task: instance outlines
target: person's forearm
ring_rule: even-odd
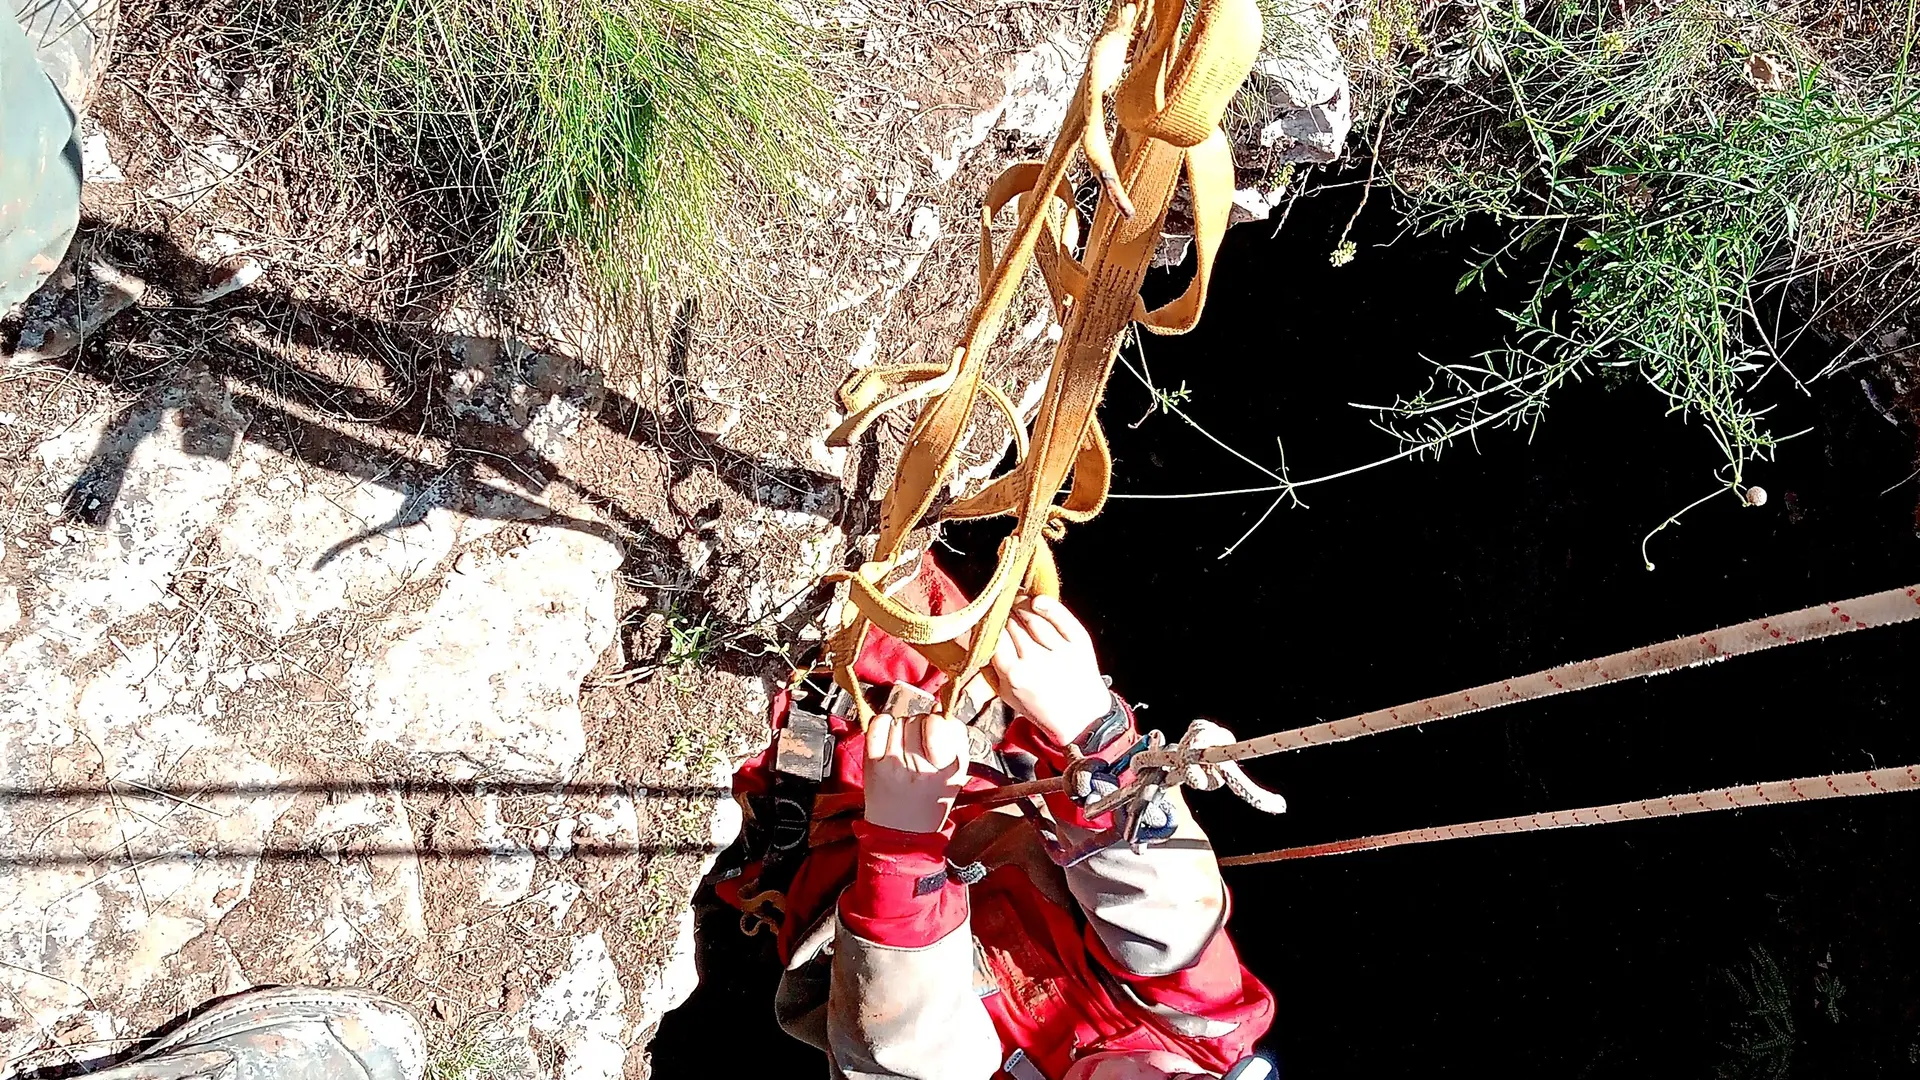
[[[1192,963],[1224,921],[1225,892],[1209,841],[1176,791],[1163,795],[1174,833],[1136,853],[1126,844],[1113,844],[1065,870],[1068,883],[1096,933],[1123,972],[1152,975],[1177,970]],[[1130,706],[1114,694],[1112,714],[1092,724],[1077,749],[1086,755],[1110,763],[1134,745],[1139,736]],[[1065,791],[1047,795],[1048,813],[1060,829],[1060,843],[1075,849],[1114,824],[1111,813],[1089,818],[1079,803]],[[1071,760],[1068,750],[1029,728],[1015,733],[1018,744],[1035,755],[1037,775],[1060,775]]]
[[[964,924],[967,917],[967,897],[964,887],[945,879],[945,853],[952,830],[951,824],[939,833],[911,833],[859,820],[852,826],[860,849],[854,880],[838,901],[841,923],[865,939],[897,949],[927,946]]]
[[[946,878],[946,834],[900,832],[862,821],[854,826],[861,850],[854,883],[841,896],[828,1010],[828,1039],[834,1074],[858,1080],[974,1080],[991,1075],[999,1064],[999,1044],[988,1015],[973,993],[973,952],[965,886]]]
[[[1218,1072],[1246,1054],[1271,1023],[1273,1002],[1265,988],[1244,970],[1225,928],[1228,911],[1227,892],[1209,842],[1176,790],[1163,794],[1173,827],[1171,834],[1136,851],[1124,842],[1107,846],[1066,871],[1069,887],[1088,918],[1087,947],[1097,962],[1110,973],[1120,993],[1150,1015],[1157,1026],[1187,1040],[1182,1049]],[[1077,826],[1061,823],[1064,838],[1076,843],[1084,834]]]
[[[1065,870],[1068,885],[1100,940],[1120,970],[1130,974],[1161,975],[1193,965],[1226,919],[1226,892],[1210,842],[1188,810],[1178,790],[1161,794],[1173,819],[1173,834],[1147,844],[1137,853],[1128,843],[1113,843]],[[1065,844],[1075,847],[1093,835],[1088,827],[1057,818]],[[1104,815],[1089,825],[1105,829],[1109,824]]]

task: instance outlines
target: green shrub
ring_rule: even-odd
[[[1800,285],[1838,289],[1895,243],[1916,244],[1910,233],[1879,228],[1886,213],[1910,198],[1920,162],[1920,115],[1901,68],[1876,82],[1847,83],[1825,76],[1800,49],[1787,26],[1716,3],[1688,0],[1622,18],[1612,0],[1524,17],[1502,4],[1481,7],[1470,54],[1484,70],[1469,81],[1488,108],[1466,120],[1484,153],[1427,173],[1405,192],[1416,222],[1444,230],[1487,216],[1504,226],[1507,241],[1461,280],[1462,290],[1518,264],[1535,276],[1530,302],[1509,314],[1517,330],[1513,345],[1469,364],[1443,366],[1429,389],[1382,410],[1382,425],[1410,445],[1433,452],[1483,426],[1532,427],[1560,387],[1598,372],[1641,382],[1660,392],[1670,413],[1703,425],[1723,458],[1713,493],[1744,494],[1744,469],[1789,438],[1768,428],[1761,384],[1805,382],[1782,360],[1810,312],[1788,319],[1786,303]]]
[[[704,271],[715,261],[717,221],[731,200],[786,196],[825,138],[825,98],[809,73],[806,28],[777,0],[349,0],[319,9],[304,28],[305,89],[348,169],[397,168],[444,219],[437,223],[493,274],[508,279],[565,258],[600,297],[621,297],[683,270]]]

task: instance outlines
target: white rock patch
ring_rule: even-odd
[[[462,573],[451,575],[427,611],[403,621],[411,627],[353,669],[349,681],[364,705],[358,713],[368,744],[389,743],[452,780],[488,776],[525,782],[566,778],[586,745],[577,693],[582,679],[611,640],[615,622],[610,577],[620,560],[617,548],[606,540],[577,531],[551,529],[504,556],[479,557]]]
[[[560,1072],[561,1080],[617,1080],[622,1077],[626,1048],[623,1035],[627,1025],[622,1015],[626,1000],[603,937],[597,931],[574,941],[568,966],[547,983],[527,1005],[523,1014],[530,1027],[559,1046],[564,1056]]]

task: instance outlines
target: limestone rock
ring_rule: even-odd
[[[1325,18],[1310,6],[1280,16],[1289,23],[1289,32],[1279,35],[1282,52],[1260,56],[1249,80],[1249,89],[1265,101],[1265,112],[1255,131],[1251,124],[1242,130],[1255,133],[1258,148],[1275,156],[1279,163],[1326,163],[1339,159],[1351,127],[1351,95],[1345,64]],[[1253,147],[1236,146],[1251,159]]]
[[[525,781],[564,779],[586,746],[577,692],[583,677],[612,640],[615,621],[610,578],[619,561],[619,550],[606,539],[576,531],[552,528],[506,554],[480,558],[470,571],[449,576],[428,609],[400,623],[408,628],[351,671],[350,682],[363,704],[358,714],[368,744],[388,743],[451,780],[482,776]]]
[[[560,1073],[561,1080],[618,1080],[622,1077],[626,1051],[625,995],[601,933],[593,932],[573,942],[569,964],[546,984],[519,1014],[532,1030],[559,1048],[562,1058]]]

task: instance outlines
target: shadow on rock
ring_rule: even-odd
[[[226,460],[244,438],[308,467],[323,469],[398,495],[398,509],[327,548],[311,567],[319,570],[357,546],[420,523],[437,508],[487,520],[532,521],[588,533],[618,544],[631,564],[637,548],[684,595],[676,607],[750,657],[795,628],[732,626],[703,594],[708,568],[690,566],[680,542],[711,540],[720,514],[681,505],[675,490],[690,477],[707,474],[754,505],[836,524],[857,501],[844,498],[840,477],[739,452],[696,426],[687,387],[697,305],[683,302],[669,327],[664,386],[670,405],[658,410],[608,388],[595,370],[580,361],[506,338],[450,333],[368,317],[330,302],[296,297],[258,282],[228,291],[207,286],[233,274],[195,258],[161,235],[92,223],[84,226],[82,243],[150,269],[173,297],[217,297],[190,307],[136,307],[69,357],[71,373],[135,396],[99,437],[63,498],[62,520],[102,529],[121,500],[129,462],[149,439],[174,439],[188,455]],[[563,466],[572,437],[588,426],[650,450],[660,463],[665,513],[642,514],[634,491],[607,490],[568,476]],[[140,363],[148,355],[170,354],[184,360]]]

